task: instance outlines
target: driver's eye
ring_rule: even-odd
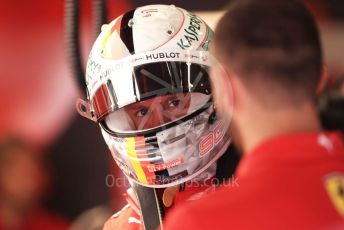
[[[182,101],[179,99],[172,99],[168,101],[168,102],[169,107],[173,107],[171,108],[177,107],[182,104]]]
[[[143,108],[141,109],[138,111],[137,111],[135,115],[138,117],[143,117],[147,115],[149,111],[149,109],[147,108]]]

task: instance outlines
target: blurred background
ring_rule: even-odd
[[[121,194],[126,190],[126,186],[114,186],[113,179],[123,177],[116,167],[96,125],[77,114],[75,107],[75,101],[84,94],[77,79],[75,67],[77,63],[70,50],[72,45],[79,53],[81,70],[85,66],[88,54],[99,30],[99,22],[108,22],[130,9],[143,5],[160,3],[176,5],[197,13],[210,25],[214,27],[229,0],[203,1],[190,0],[186,1],[115,0],[99,1],[84,0],[74,1],[52,0],[48,1],[40,0],[16,1],[2,0],[0,10],[0,112],[0,229],[67,229],[70,225],[75,229],[99,229],[107,218],[125,204]],[[306,1],[316,17],[320,27],[327,72],[321,85],[323,90],[319,96],[319,114],[322,118],[324,129],[344,129],[344,105],[343,101],[344,87],[344,1],[336,0],[308,0]],[[78,18],[65,18],[73,4],[77,6]],[[76,29],[79,37],[73,36],[71,28]],[[96,11],[99,3],[103,3],[101,11]],[[103,17],[99,19],[99,12],[103,12]]]

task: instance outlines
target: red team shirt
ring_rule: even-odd
[[[274,229],[344,229],[344,151],[342,138],[339,133],[303,133],[276,137],[266,141],[258,146],[252,151],[246,154],[240,163],[236,174],[238,186],[226,186],[207,196],[197,201],[185,204],[182,208],[170,213],[164,226],[164,230],[201,229]]]

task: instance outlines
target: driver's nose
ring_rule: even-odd
[[[149,118],[145,126],[146,129],[155,127],[160,126],[171,121],[171,118],[165,114],[164,113],[163,107],[159,104],[160,105],[155,105],[155,106],[151,108],[151,110]]]

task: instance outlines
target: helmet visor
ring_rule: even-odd
[[[181,62],[156,62],[132,67],[130,74],[131,76],[113,76],[100,86],[93,96],[92,103],[98,120],[105,124],[107,128],[115,132],[126,132],[147,130],[155,128],[182,118],[196,111],[206,105],[210,98],[211,90],[207,66],[193,63]]]
[[[207,105],[211,96],[199,93],[178,93],[176,94],[170,94],[149,99],[128,105],[109,114],[103,121],[103,123],[107,129],[116,133],[120,133],[142,131],[146,131],[160,127],[182,119],[183,118]]]

